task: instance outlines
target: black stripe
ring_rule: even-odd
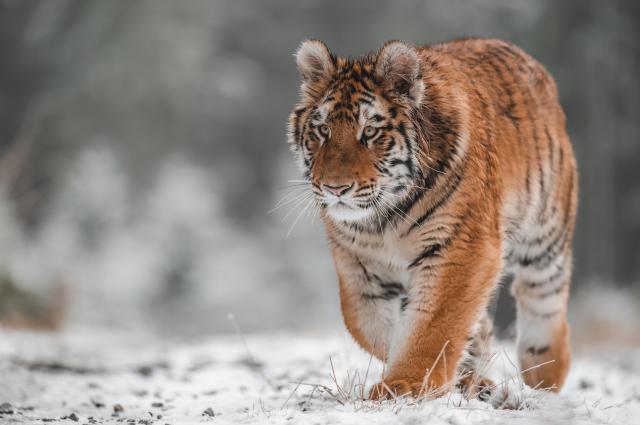
[[[542,201],[539,207],[538,216],[538,220],[543,220],[547,207],[548,200],[547,199],[548,195],[546,192],[546,187],[541,153],[540,151],[539,138],[536,125],[532,125],[532,129],[531,138],[534,145],[536,155],[538,174],[539,172],[539,186],[541,201]],[[530,108],[527,108],[527,115],[530,122],[534,124],[534,118]]]
[[[396,142],[395,143],[395,138],[392,136],[390,136],[387,142],[387,147],[386,145],[385,151],[388,152],[392,150],[395,146]]]
[[[564,207],[564,217],[562,229],[554,239],[541,254],[534,257],[524,257],[520,259],[520,265],[527,266],[533,264],[539,267],[548,265],[564,248],[570,237],[570,233],[569,224],[571,216],[572,194],[575,182],[575,177],[573,173],[570,174],[569,188]]]
[[[555,146],[554,141],[552,137],[549,132],[548,127],[545,125],[544,131],[547,138],[549,151],[549,161],[552,171],[554,171],[555,167]]]
[[[552,296],[560,294],[565,288],[569,284],[569,280],[563,280],[560,285],[553,289],[543,293],[539,294],[533,295],[536,299],[543,299],[548,298]]]
[[[392,158],[389,162],[389,166],[391,167],[395,167],[399,165],[403,165],[409,169],[411,165],[411,161],[408,159],[404,160],[399,158]]]
[[[552,275],[545,279],[541,281],[532,281],[526,283],[527,288],[531,289],[543,287],[551,283],[561,277],[565,272],[564,266],[560,266],[556,272]]]
[[[294,134],[294,139],[297,144],[301,144],[302,140],[301,139],[301,127],[300,122],[302,114],[308,109],[306,107],[302,107],[297,109],[294,112],[294,120],[293,124]]]
[[[565,243],[568,239],[568,229],[565,227],[547,247],[539,254],[533,257],[524,256],[520,258],[519,262],[521,266],[526,267],[533,265],[537,266],[539,268],[543,268],[547,266],[551,263],[564,247]]]
[[[453,159],[457,153],[459,147],[457,143],[456,143],[446,156],[440,159],[436,165],[435,170],[429,170],[427,175],[417,179],[418,186],[421,186],[421,188],[414,190],[408,199],[398,204],[398,208],[403,212],[408,214],[409,210],[419,201],[420,201],[429,190],[434,187],[440,175],[446,175],[446,171],[451,169],[453,163]],[[466,167],[466,161],[458,167],[462,168],[463,174]],[[405,236],[417,226],[412,225],[408,231],[402,236]],[[457,189],[459,181],[457,181],[453,190]],[[461,178],[456,173],[454,176]]]
[[[408,235],[409,233],[418,228],[432,216],[435,211],[445,204],[448,199],[456,192],[459,186],[463,179],[464,174],[460,175],[456,173],[451,177],[454,181],[450,181],[445,194],[422,215],[417,219],[403,235],[403,237]]]
[[[362,96],[366,97],[369,100],[374,100],[375,98],[376,97],[372,94],[366,91],[361,90],[359,94]]]
[[[401,122],[396,128],[403,138],[408,151],[408,157],[411,158],[413,153],[413,149],[412,142],[408,136],[405,126],[404,122]],[[409,161],[408,160],[408,164],[406,164],[409,170],[409,173],[413,176],[415,172],[413,162]]]
[[[442,248],[450,243],[450,239],[446,239],[442,244],[435,244],[430,246],[425,250],[411,262],[408,268],[413,268],[420,264],[423,261],[428,258],[439,256],[442,250]]]
[[[401,312],[407,311],[406,310],[409,304],[409,297],[407,296],[403,296],[401,299],[401,303],[400,308]]]
[[[519,304],[519,308],[524,310],[530,315],[543,319],[550,319],[556,316],[562,312],[562,310],[559,310],[547,313],[540,313],[533,310],[532,309],[521,304]]]
[[[530,347],[526,350],[527,354],[534,355],[541,355],[549,351],[551,347],[547,346],[539,347],[538,348],[534,347]]]

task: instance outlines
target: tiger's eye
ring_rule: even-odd
[[[373,137],[377,132],[377,128],[376,128],[372,126],[365,126],[363,130],[363,135],[367,138]]]
[[[320,133],[324,136],[329,136],[330,134],[330,129],[327,125],[323,124],[319,126],[319,129]]]

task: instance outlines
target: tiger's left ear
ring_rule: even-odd
[[[402,100],[410,102],[414,106],[418,106],[422,100],[424,88],[424,84],[421,74],[421,62],[417,50],[403,42],[399,41],[390,41],[383,46],[378,53],[376,59],[376,74],[388,88],[392,92]]]
[[[326,45],[321,40],[310,39],[303,42],[295,54],[296,63],[302,79],[302,83],[301,90],[303,95],[313,100],[321,96],[327,83],[328,83],[335,71],[335,58]]]
[[[295,56],[298,69],[304,82],[313,82],[329,78],[334,71],[334,59],[332,54],[326,45],[322,41],[314,39],[310,39],[304,41],[297,50]]]

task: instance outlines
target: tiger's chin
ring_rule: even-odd
[[[365,208],[353,207],[342,204],[335,204],[337,205],[328,206],[326,209],[327,214],[335,221],[352,222],[356,222],[365,220],[372,216],[374,209],[370,208]]]

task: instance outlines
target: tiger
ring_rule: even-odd
[[[397,396],[436,397],[459,388],[468,396],[483,398],[495,387],[482,366],[491,355],[492,323],[487,307],[505,276],[513,276],[511,292],[516,302],[516,348],[522,381],[531,387],[558,392],[564,384],[571,362],[567,308],[572,270],[572,242],[577,211],[577,168],[555,82],[543,65],[512,43],[495,39],[468,38],[418,46],[400,41],[388,41],[376,52],[353,58],[337,57],[320,39],[305,40],[294,55],[301,80],[300,96],[288,119],[287,140],[325,230],[338,279],[341,311],[346,327],[358,345],[384,363],[383,377],[367,392],[373,401]]]

